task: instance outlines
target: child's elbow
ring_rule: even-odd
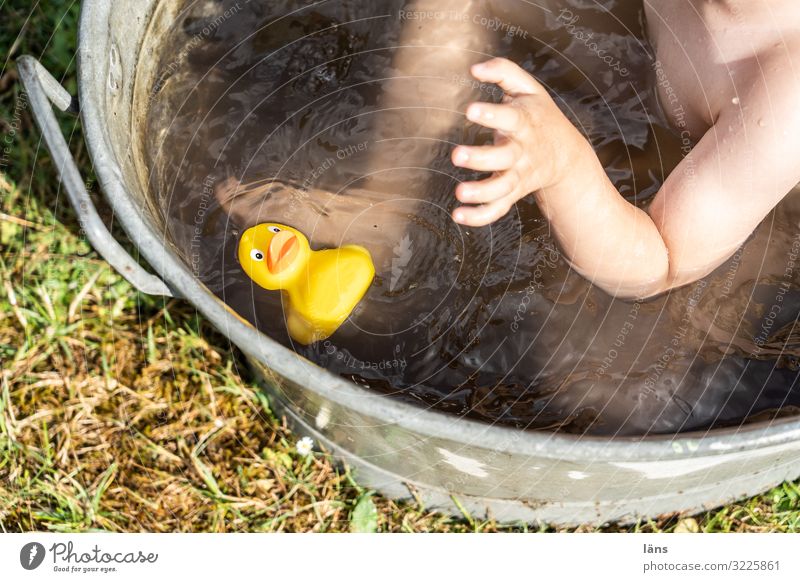
[[[594,283],[611,295],[620,299],[642,301],[652,299],[675,289],[697,282],[711,273],[718,263],[692,267],[673,264],[667,259],[663,264],[655,264],[650,279],[643,279],[616,286],[598,283]]]
[[[611,296],[625,300],[641,300],[653,298],[667,291],[672,288],[672,278],[668,254],[664,245],[659,245],[658,251],[644,254],[633,252],[628,255],[604,276],[600,276],[599,273],[580,273],[595,285]]]
[[[593,281],[594,284],[608,294],[616,298],[624,300],[632,300],[641,301],[651,299],[671,289],[666,276],[663,276],[656,279],[643,280],[639,281],[629,281],[613,283],[607,283],[599,281]]]

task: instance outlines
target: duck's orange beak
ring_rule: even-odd
[[[272,239],[269,246],[267,254],[267,266],[270,272],[277,275],[287,268],[293,261],[296,257],[299,250],[299,243],[296,235],[291,232],[285,230],[276,234]]]

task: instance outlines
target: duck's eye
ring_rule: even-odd
[[[279,227],[275,226],[269,226],[268,229],[269,230],[273,233],[277,233],[282,231],[281,230]]]
[[[255,261],[259,261],[259,262],[264,260],[264,255],[262,251],[258,249],[252,249],[250,253],[251,259]]]

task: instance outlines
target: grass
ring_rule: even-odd
[[[239,353],[186,303],[138,295],[91,250],[59,188],[55,170],[33,124],[13,68],[13,58],[26,53],[37,55],[53,73],[65,72],[64,84],[75,91],[74,62],[78,2],[50,0],[44,5],[0,0],[0,53],[10,59],[0,72],[0,148],[11,147],[0,164],[0,360],[0,530],[5,531],[373,531],[468,531],[527,530],[524,525],[508,527],[470,517],[454,519],[436,515],[418,504],[392,502],[361,488],[348,471],[325,454],[298,455],[295,438],[244,369]],[[800,531],[800,487],[787,483],[763,495],[691,518],[671,516],[625,528],[607,526],[601,531]],[[62,117],[63,128],[88,184],[94,183],[78,120]]]

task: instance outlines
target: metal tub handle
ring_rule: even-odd
[[[78,103],[48,71],[32,56],[22,56],[17,61],[17,68],[35,119],[58,170],[59,176],[82,227],[94,249],[135,288],[146,294],[171,297],[176,296],[160,278],[148,272],[116,241],[101,219],[84,183],[56,119],[52,105],[65,112],[78,113]]]

